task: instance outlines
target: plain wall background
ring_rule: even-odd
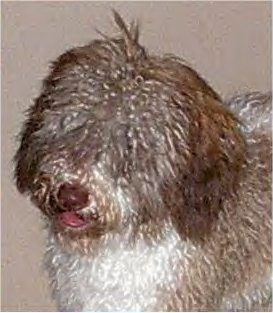
[[[171,52],[182,57],[191,63],[211,84],[221,95],[226,96],[235,92],[255,90],[268,91],[271,87],[271,2],[141,2],[49,2],[2,2],[2,221],[2,311],[49,311],[55,309],[48,290],[46,276],[41,269],[44,238],[38,212],[28,201],[17,193],[12,180],[12,160],[17,144],[15,137],[19,131],[23,120],[23,111],[32,103],[32,99],[38,95],[41,82],[48,70],[48,63],[61,53],[75,45],[82,45],[99,36],[94,32],[95,27],[109,34],[116,34],[111,15],[111,8],[116,8],[127,21],[137,17],[141,24],[141,41],[153,53]]]

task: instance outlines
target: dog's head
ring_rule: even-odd
[[[86,247],[87,243],[110,232],[121,232],[125,229],[131,229],[133,233],[143,232],[152,236],[160,231],[161,226],[167,221],[177,228],[180,234],[195,239],[201,239],[209,232],[224,202],[237,187],[245,157],[245,144],[238,127],[238,122],[222,103],[220,98],[204,80],[182,60],[173,56],[151,56],[138,42],[138,27],[134,23],[129,30],[116,12],[115,19],[122,33],[121,37],[95,40],[88,45],[70,50],[59,57],[53,64],[51,72],[44,82],[41,94],[30,109],[21,134],[21,144],[15,157],[16,165],[15,176],[19,191],[27,194],[48,218],[54,231],[59,237],[80,242]]]

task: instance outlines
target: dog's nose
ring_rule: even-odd
[[[88,191],[85,187],[78,183],[74,182],[64,182],[59,188],[57,195],[57,202],[60,208],[64,210],[72,210],[74,211],[82,209],[88,205],[89,199],[89,195]]]

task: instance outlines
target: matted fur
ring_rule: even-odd
[[[179,58],[169,55],[161,57],[150,55],[138,42],[139,33],[137,24],[133,23],[129,30],[119,15],[115,12],[115,20],[121,31],[121,37],[97,39],[86,46],[74,48],[63,54],[53,63],[51,72],[44,82],[41,94],[30,109],[21,134],[21,143],[15,158],[16,165],[15,174],[18,189],[29,196],[44,214],[45,223],[49,234],[46,253],[46,263],[54,296],[61,311],[153,311],[270,310],[271,300],[271,96],[259,93],[241,94],[225,104],[220,97],[192,68]],[[59,192],[65,183],[80,188],[89,195],[88,202],[78,213],[89,223],[86,227],[72,228],[61,223],[58,217],[64,209],[60,204]]]

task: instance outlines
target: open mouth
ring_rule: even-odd
[[[87,217],[82,214],[78,213],[74,211],[67,211],[65,212],[59,213],[57,216],[58,221],[62,226],[77,229],[85,227],[89,225],[91,221],[91,217]]]

